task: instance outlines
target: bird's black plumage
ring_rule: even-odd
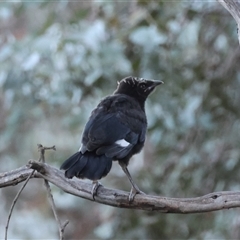
[[[134,183],[127,169],[127,166],[131,157],[135,154],[141,151],[144,144],[147,126],[147,122],[144,105],[146,99],[156,86],[162,83],[161,81],[149,80],[133,77],[127,77],[120,81],[116,90],[113,94],[104,98],[92,112],[90,117],[84,129],[82,136],[82,143],[79,151],[66,160],[60,168],[65,170],[65,175],[67,178],[71,178],[75,176],[79,178],[87,178],[91,180],[96,181],[107,175],[111,168],[113,160],[117,160],[130,180],[135,194],[140,191]]]

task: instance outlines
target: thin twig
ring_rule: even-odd
[[[63,240],[64,238],[64,230],[68,223],[69,223],[68,219],[64,224],[61,224],[61,222],[58,216],[56,209],[56,207],[53,196],[51,192],[51,188],[48,181],[44,179],[44,184],[47,191],[47,196],[49,200],[54,216],[56,221],[58,225],[60,240]],[[49,147],[44,147],[40,144],[38,144],[38,150],[40,153],[40,157],[39,161],[45,163],[45,150],[56,150],[55,146]]]
[[[35,171],[36,170],[33,170],[28,177],[23,185],[18,192],[14,199],[10,208],[10,211],[9,212],[7,221],[5,229],[5,240],[7,240],[8,229],[12,213],[15,205],[21,193],[27,184],[30,179],[33,175]]]
[[[14,199],[10,208],[8,217],[5,229],[5,240],[7,240],[8,229],[12,213],[18,199],[21,193],[27,184],[30,179],[33,175],[35,171],[34,169],[27,178],[25,182],[18,192]],[[41,153],[39,160],[40,162],[42,159],[42,155]],[[38,148],[40,148],[40,144],[38,144]],[[51,147],[55,149],[55,146]]]
[[[60,240],[63,240],[64,238],[63,236],[65,227],[66,227],[69,222],[68,220],[63,224],[61,224],[61,222],[57,214],[56,207],[51,190],[49,183],[47,180],[44,180],[44,184],[46,188],[47,191],[47,195],[53,212],[55,218],[58,225]]]

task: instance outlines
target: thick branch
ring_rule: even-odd
[[[100,186],[95,201],[104,204],[116,207],[124,208],[137,209],[152,211],[157,211],[167,213],[197,213],[214,211],[224,209],[240,207],[240,192],[219,192],[211,193],[201,197],[191,198],[174,198],[146,195],[137,195],[132,203],[129,203],[128,198],[129,193],[124,191],[110,189]],[[44,178],[64,191],[73,195],[93,201],[91,192],[92,188],[92,185],[83,181],[76,179],[66,179],[61,171],[47,164],[34,161],[30,161],[28,170],[26,166],[13,171],[5,173],[0,175],[0,188],[16,184],[25,180],[32,171],[31,169],[38,171],[33,177],[37,177]]]
[[[0,188],[17,185],[17,184],[22,182],[25,181],[32,172],[32,170],[28,168],[30,167],[24,166],[19,168],[8,172],[2,173],[0,173]],[[33,176],[31,177],[35,177],[37,176]]]
[[[218,2],[222,4],[224,8],[226,8],[228,10],[235,20],[238,26],[238,34],[239,44],[240,42],[240,29],[239,31],[240,27],[240,1],[232,0],[218,0]]]

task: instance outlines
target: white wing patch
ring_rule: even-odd
[[[82,143],[78,151],[80,152],[82,148]]]
[[[86,145],[85,147],[82,143],[78,151],[82,153],[83,155],[87,150]]]
[[[131,144],[124,139],[119,139],[121,140],[117,140],[115,143],[122,147],[126,147],[130,145]]]

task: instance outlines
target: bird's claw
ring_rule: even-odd
[[[133,202],[134,198],[135,198],[136,194],[140,194],[147,195],[138,188],[136,188],[132,187],[130,193],[129,194],[129,198],[128,196],[129,203]]]
[[[98,181],[93,181],[93,184],[91,192],[94,202],[95,200],[95,196],[97,196],[97,192],[99,187],[103,185]]]

